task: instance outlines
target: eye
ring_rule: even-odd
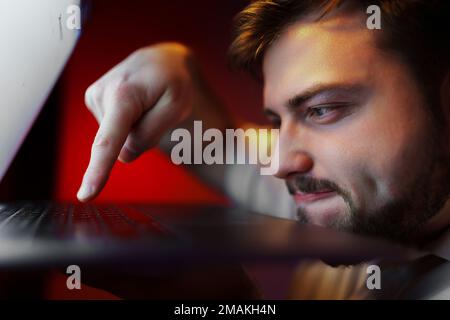
[[[306,117],[307,119],[320,124],[326,124],[338,121],[341,117],[343,117],[345,112],[343,110],[347,109],[345,105],[321,105],[317,106],[311,107],[306,110]]]
[[[331,111],[334,109],[331,107],[313,107],[315,108],[310,108],[308,111],[308,116],[313,117],[322,117],[326,115]]]

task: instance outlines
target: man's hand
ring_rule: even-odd
[[[126,163],[134,160],[145,151],[155,146],[166,131],[178,125],[190,115],[192,111],[197,89],[197,77],[195,65],[191,52],[182,45],[174,43],[165,43],[138,50],[111,70],[87,89],[85,97],[85,103],[100,125],[92,147],[90,161],[77,196],[80,201],[87,201],[97,196],[104,186],[116,159]]]

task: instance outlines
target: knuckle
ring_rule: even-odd
[[[119,116],[128,121],[136,121],[143,112],[143,105],[142,98],[139,94],[137,86],[126,79],[121,79],[115,86],[111,96],[113,103],[109,104],[109,111]]]
[[[96,137],[92,146],[92,152],[94,152],[99,149],[105,149],[110,147],[112,143],[112,139],[104,134],[98,133]]]
[[[98,84],[95,83],[90,86],[87,89],[85,93],[85,103],[88,109],[92,111],[96,108],[100,107],[102,104],[102,90],[100,89]]]
[[[128,102],[132,99],[134,95],[135,89],[134,85],[130,83],[127,79],[120,79],[114,87],[113,91],[112,92],[112,97],[117,103],[113,104],[113,106],[118,106],[122,102]]]
[[[128,98],[133,90],[133,85],[126,79],[120,79],[118,82],[114,91],[116,97],[119,98]]]
[[[93,93],[94,89],[92,85],[86,89],[84,98],[85,102],[85,104],[89,110],[90,109],[93,107]]]

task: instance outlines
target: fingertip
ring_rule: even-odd
[[[95,197],[95,189],[94,187],[90,185],[82,184],[77,194],[77,197],[79,201],[85,203]]]
[[[90,201],[88,199],[84,199],[77,196],[78,201],[82,203],[87,203]]]

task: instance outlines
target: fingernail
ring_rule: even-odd
[[[85,200],[89,198],[94,192],[94,188],[92,186],[88,185],[85,184],[87,183],[83,183],[79,190],[77,194],[77,198],[80,200]]]

